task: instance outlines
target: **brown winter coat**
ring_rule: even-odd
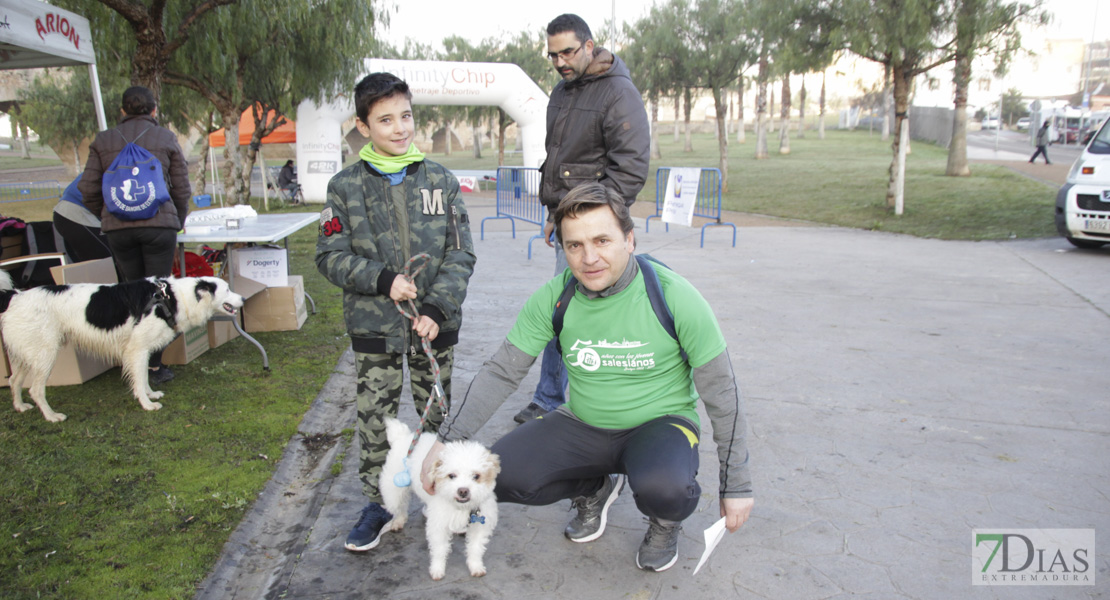
[[[81,180],[78,185],[85,206],[102,220],[102,231],[106,233],[121,229],[145,227],[182,229],[188,212],[191,195],[187,162],[174,134],[169,130],[159,126],[156,119],[149,115],[126,115],[116,128],[100,132],[90,146],[89,157]],[[150,219],[133,221],[121,219],[105,210],[101,184],[103,175],[129,140],[147,150],[160,161],[172,201],[163,204],[156,215]]]

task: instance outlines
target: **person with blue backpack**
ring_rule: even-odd
[[[747,427],[724,336],[708,303],[686,279],[656,261],[635,254],[634,224],[620,194],[600,183],[585,183],[573,188],[560,202],[554,215],[556,237],[566,253],[569,268],[543,286],[527,300],[501,347],[484,365],[438,430],[439,442],[430,450],[423,466],[422,486],[431,494],[435,483],[427,476],[446,442],[470,439],[515,390],[553,337],[570,378],[567,403],[512,430],[490,448],[502,461],[495,489],[498,501],[539,506],[570,499],[577,512],[564,530],[565,537],[578,544],[593,541],[605,531],[608,511],[627,481],[637,508],[649,519],[649,526],[634,560],[640,569],[661,572],[677,563],[680,524],[696,510],[702,491],[697,479],[701,428],[697,409],[700,400],[710,421],[719,462],[719,509],[728,530],[734,533],[748,518],[754,502],[746,441]]]
[[[119,273],[125,282],[153,276],[168,277],[172,274],[177,232],[183,228],[192,195],[186,159],[174,133],[158,124],[156,99],[150,89],[133,85],[122,94],[121,119],[117,127],[99,133],[90,146],[88,160],[78,186],[85,206],[101,219],[101,229],[107,238]],[[161,350],[151,355],[149,381],[153,386],[173,379],[173,372],[161,362]]]

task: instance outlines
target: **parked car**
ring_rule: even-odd
[[[1000,125],[999,119],[994,117],[985,117],[981,122],[981,128],[984,130],[994,130],[999,129]]]
[[[1072,166],[1065,184],[1058,192],[1056,200],[1055,221],[1058,232],[1077,248],[1097,248],[1110,242],[1110,119],[1102,126]]]
[[[1019,118],[1015,125],[1018,131],[1028,131],[1030,124],[1030,118],[1026,117],[1021,117],[1023,118]]]

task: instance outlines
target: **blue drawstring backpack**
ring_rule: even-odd
[[[104,173],[102,181],[102,191],[106,208],[111,213],[122,220],[145,220],[154,217],[163,203],[171,199],[163,173],[163,168],[159,160],[148,151],[135,143],[151,128],[148,128],[126,144]]]

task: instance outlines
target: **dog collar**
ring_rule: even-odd
[[[470,517],[469,522],[474,523],[485,524],[486,518],[480,514],[480,511],[475,510],[470,513]]]
[[[146,307],[143,312],[145,313],[152,310],[156,313],[160,313],[167,322],[171,328],[176,327],[176,321],[174,313],[169,308],[166,302],[169,298],[168,283],[164,280],[156,280],[157,291],[148,302]]]

